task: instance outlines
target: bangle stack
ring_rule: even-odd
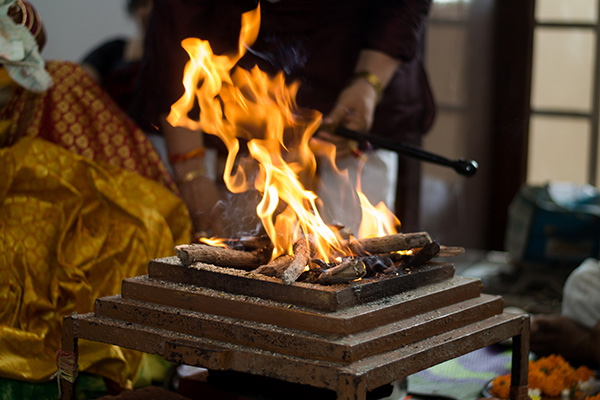
[[[22,0],[18,0],[14,3],[20,9],[22,18],[19,24],[26,27],[34,37],[38,36],[42,29],[42,25],[40,16],[31,4]]]
[[[177,181],[178,184],[187,183],[191,182],[196,179],[200,177],[205,176],[206,172],[205,169],[201,168],[201,169],[192,170],[185,173],[181,179]]]
[[[205,152],[205,148],[203,147],[199,147],[185,153],[179,154],[175,154],[169,155],[169,161],[172,165],[173,164],[196,158],[201,158],[204,156]]]
[[[28,15],[27,8],[23,2],[22,0],[17,0],[14,4],[13,6],[19,7],[18,8],[21,14],[21,20],[19,23],[19,25],[25,26]]]
[[[360,71],[356,73],[353,78],[352,81],[359,79],[363,79],[372,86],[376,93],[376,100],[378,104],[381,99],[383,94],[383,86],[379,78],[374,74],[370,72],[366,71]]]

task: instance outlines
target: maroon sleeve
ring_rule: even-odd
[[[347,83],[353,72],[353,66],[361,48],[376,49],[406,62],[390,85],[384,96],[393,107],[393,115],[409,114],[419,119],[424,95],[429,91],[421,68],[415,64],[423,22],[429,11],[431,0],[306,0],[293,1],[283,0],[279,2],[264,2],[262,9],[261,33],[253,48],[258,53],[289,61],[290,51],[284,52],[285,57],[281,57],[281,49],[298,50],[298,64],[293,72],[286,72],[291,79],[303,82],[298,94],[298,104],[327,113],[332,107],[339,92]],[[154,8],[146,40],[146,50],[135,101],[131,111],[137,123],[144,129],[150,131],[158,125],[158,115],[168,112],[170,106],[183,92],[181,81],[184,66],[189,58],[179,43],[186,37],[197,37],[209,40],[216,54],[230,48],[236,48],[239,34],[241,13],[256,7],[256,0],[154,0]],[[269,66],[268,58],[255,56],[249,52],[242,61],[245,68],[254,64],[273,69],[275,64]],[[362,24],[367,16],[367,27]],[[398,110],[401,106],[410,111]]]
[[[369,24],[364,47],[381,51],[395,58],[407,61],[413,58],[416,54],[423,23],[429,12],[431,0],[383,0],[373,4],[372,13]]]
[[[192,35],[194,25],[191,21],[196,21],[201,25],[205,8],[189,0],[155,0],[152,14],[146,34],[145,52],[140,73],[136,96],[129,112],[143,130],[150,131],[157,129],[159,122],[158,115],[168,113],[170,105],[183,93],[181,81],[183,72],[183,68],[188,59],[187,55],[180,45],[181,40]]]
[[[189,37],[209,39],[214,52],[219,54],[227,50],[236,48],[239,35],[241,13],[257,6],[255,0],[232,0],[228,1],[200,0],[154,0],[153,10],[146,34],[145,51],[135,96],[130,113],[142,129],[153,132],[159,124],[158,115],[169,113],[170,107],[184,92],[182,81],[184,67],[190,58],[180,44],[182,40]]]

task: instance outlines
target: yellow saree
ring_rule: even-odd
[[[60,347],[62,318],[68,314],[91,312],[96,298],[119,293],[122,279],[144,274],[149,260],[174,254],[174,244],[190,242],[191,226],[186,206],[172,190],[174,186],[158,156],[144,135],[77,65],[66,63],[49,63],[47,67],[56,84],[44,94],[35,94],[17,89],[9,102],[0,113],[0,121],[11,121],[0,126],[0,184],[0,377],[32,381],[45,381],[56,372],[55,354]],[[78,369],[106,376],[125,387],[131,386],[141,364],[142,355],[137,352],[99,343],[81,340]]]

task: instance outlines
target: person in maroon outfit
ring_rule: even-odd
[[[419,55],[423,26],[429,11],[431,0],[274,0],[261,2],[261,24],[258,38],[238,65],[244,69],[256,65],[270,73],[284,71],[288,80],[301,82],[297,101],[300,106],[321,111],[327,123],[340,124],[350,129],[381,135],[406,143],[420,144],[421,137],[431,126],[434,115],[433,99]],[[146,38],[146,48],[137,100],[132,111],[137,123],[148,132],[160,126],[170,107],[183,93],[181,82],[184,66],[189,59],[179,42],[188,37],[196,37],[209,41],[216,54],[236,48],[241,24],[240,15],[256,7],[258,2],[247,0],[215,1],[191,0],[155,0]],[[399,157],[397,210],[403,210],[403,223],[417,216],[420,170],[419,161]],[[218,139],[208,135],[194,142],[188,135],[167,134],[168,153],[178,153],[200,145],[214,145]],[[337,145],[339,159],[351,153],[351,142],[328,132],[320,132],[316,135]],[[180,170],[174,165],[174,175],[185,174],[185,168]]]

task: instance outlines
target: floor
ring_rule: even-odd
[[[562,288],[567,276],[574,267],[536,263],[515,263],[507,252],[472,250],[467,250],[464,255],[446,260],[455,264],[456,275],[473,277],[481,279],[484,293],[501,295],[505,302],[505,307],[515,307],[531,314],[548,313],[559,313],[562,296]]]
[[[454,264],[456,274],[481,279],[483,293],[501,295],[504,301],[506,311],[525,312],[530,314],[551,313],[560,313],[563,283],[574,266],[562,266],[527,262],[514,262],[508,252],[468,250],[463,255],[445,260]],[[483,396],[484,390],[494,376],[506,373],[510,370],[510,344],[503,343],[476,351],[427,369],[409,377],[408,382],[408,391],[413,400],[437,399],[474,400]],[[385,400],[399,400],[404,397],[391,397]]]

